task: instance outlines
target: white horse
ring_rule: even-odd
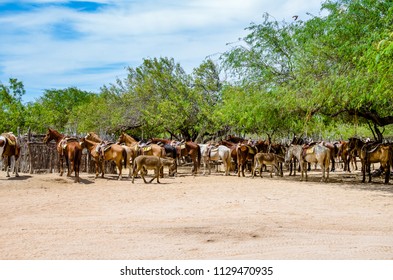
[[[222,160],[224,165],[225,173],[225,175],[229,175],[230,168],[231,164],[231,151],[228,147],[221,145],[217,147],[214,146],[209,144],[197,144],[200,146],[201,150],[201,157],[204,164],[204,170],[203,175],[207,174],[206,173],[206,165],[208,165],[209,170],[209,174],[211,174],[211,168],[210,161],[215,161]]]
[[[315,144],[315,145],[305,150],[303,148],[301,145],[291,145],[288,149],[285,156],[285,162],[288,164],[292,157],[296,157],[300,163],[301,173],[301,180],[303,180],[305,173],[305,179],[307,182],[307,162],[312,163],[318,163],[322,170],[322,177],[321,181],[327,182],[329,177],[330,153],[330,149],[320,144]]]

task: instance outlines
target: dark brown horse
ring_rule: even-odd
[[[75,182],[79,182],[80,180],[79,176],[79,172],[82,154],[82,148],[80,144],[76,138],[68,137],[62,134],[55,130],[48,128],[48,132],[44,138],[43,142],[47,144],[53,139],[56,143],[56,148],[59,156],[60,170],[60,176],[62,176],[64,171],[63,170],[63,165],[64,159],[66,160],[67,170],[68,168],[67,176],[71,176],[72,169],[75,173]]]
[[[13,133],[9,132],[10,133],[4,133],[0,135],[0,159],[5,158],[6,158],[5,162],[5,166],[6,176],[10,178],[9,171],[9,170],[11,166],[11,160],[13,156],[14,160],[15,164],[14,163],[15,176],[17,177],[19,176],[18,172],[19,166],[19,159],[21,147],[17,138]]]
[[[338,151],[337,155],[339,159],[340,157],[344,165],[343,171],[347,171],[350,172],[351,168],[350,169],[350,164],[356,168],[353,168],[357,170],[356,158],[357,154],[356,148],[355,150],[354,148],[351,152],[349,146],[349,141],[344,141],[343,139],[338,145]]]
[[[356,170],[357,170],[356,157],[359,157],[361,162],[362,160],[361,155],[363,147],[372,145],[375,143],[372,141],[363,141],[362,139],[355,137],[350,137],[348,141],[348,147],[349,159],[350,161],[353,160],[355,165]]]

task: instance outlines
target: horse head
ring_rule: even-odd
[[[62,138],[62,135],[60,133],[53,129],[49,128],[48,129],[47,134],[45,136],[43,140],[43,143],[47,144],[48,143],[52,140],[58,141],[58,140]]]

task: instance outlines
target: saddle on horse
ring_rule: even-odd
[[[1,136],[3,136],[7,142],[9,146],[15,146],[19,145],[17,138],[12,132],[7,132],[9,133],[2,133]]]
[[[302,156],[303,158],[309,154],[312,154],[314,151],[315,145],[318,143],[314,142],[312,142],[308,144],[303,144],[302,149]]]
[[[96,151],[100,156],[102,159],[105,158],[105,152],[109,149],[110,149],[113,144],[114,144],[113,142],[103,141],[101,143],[96,146]]]

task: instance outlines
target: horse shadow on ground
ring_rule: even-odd
[[[346,173],[342,173],[330,172],[328,182],[320,182],[321,178],[321,173],[315,172],[309,175],[307,181],[300,181],[300,174],[296,174],[296,176],[285,176],[284,174],[283,180],[294,181],[298,180],[299,183],[308,182],[324,184],[328,185],[333,184],[338,185],[343,188],[348,189],[352,189],[365,191],[369,191],[393,194],[393,179],[391,176],[389,184],[384,184],[384,176],[373,176],[371,184],[368,181],[368,177],[366,177],[366,181],[364,184],[362,181],[362,175],[360,172]]]
[[[79,181],[80,184],[86,184],[86,185],[90,184],[94,184],[94,181],[93,181],[86,179],[80,178]]]
[[[28,179],[33,177],[29,175],[20,175],[17,177],[13,176],[9,177],[5,177],[0,179],[0,180],[4,180],[17,181],[28,180]]]

